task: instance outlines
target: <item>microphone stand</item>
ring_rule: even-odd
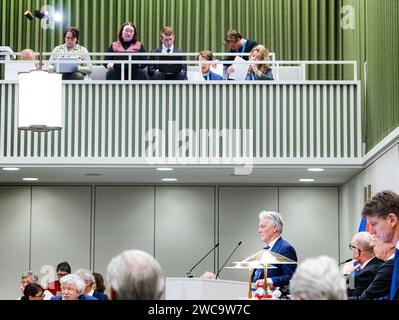
[[[193,276],[191,272],[195,269],[195,267],[205,259],[213,250],[219,246],[219,243],[217,243],[211,250],[204,255],[202,259],[193,266],[190,270],[191,271],[186,272],[186,277],[191,278],[193,278]]]
[[[217,279],[221,271],[227,263],[231,257],[237,249],[242,243],[242,241],[240,241],[233,251],[222,266],[219,270],[216,275],[216,279]]]

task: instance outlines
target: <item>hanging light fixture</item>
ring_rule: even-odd
[[[18,129],[23,130],[31,130],[37,132],[47,132],[51,130],[62,130],[62,74],[53,73],[43,70],[43,61],[42,57],[43,47],[43,29],[41,25],[42,19],[47,16],[47,12],[40,10],[35,10],[33,14],[29,11],[24,12],[24,16],[29,20],[36,18],[40,21],[39,34],[39,64],[37,70],[19,73],[18,81],[19,85],[18,121]]]

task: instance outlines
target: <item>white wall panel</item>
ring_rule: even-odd
[[[156,187],[156,202],[155,241],[156,245],[155,254],[157,260],[159,261],[168,277],[184,277],[186,272],[214,245],[214,188],[210,187]],[[208,270],[213,271],[214,263],[214,257],[211,253],[193,272],[196,277]]]
[[[154,247],[154,187],[114,186],[97,186],[96,191],[95,221],[94,262],[95,270],[105,275],[106,266],[112,257],[127,249],[138,249],[143,250],[153,255]]]
[[[68,261],[72,268],[72,272],[80,268],[90,268],[91,224],[91,186],[34,186],[32,192],[32,229],[31,236],[32,246],[31,250],[33,270],[40,271],[42,267],[47,269],[47,265],[53,266],[55,271],[56,265],[62,261]]]
[[[20,282],[22,274],[29,269],[29,239],[30,225],[30,187],[6,186],[0,186],[0,255],[1,259],[0,268],[0,280],[1,286],[0,295],[0,299],[15,299],[21,296],[19,289]]]

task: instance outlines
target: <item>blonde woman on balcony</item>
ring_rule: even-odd
[[[249,66],[248,73],[245,80],[274,80],[273,76],[272,71],[268,64],[250,64]],[[269,50],[262,45],[258,45],[253,48],[250,54],[249,61],[269,61]]]
[[[67,26],[64,31],[64,43],[54,48],[50,59],[50,63],[46,70],[53,72],[59,72],[63,74],[62,80],[84,80],[84,78],[92,72],[92,66],[90,62],[90,57],[87,49],[84,47],[78,44],[79,32],[78,28],[71,26]],[[61,60],[65,62],[69,61],[71,63],[59,63],[56,68],[56,62]],[[79,63],[81,61],[87,61],[89,62]]]

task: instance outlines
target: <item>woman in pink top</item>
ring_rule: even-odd
[[[106,56],[105,60],[128,60],[128,55],[123,55],[123,53],[137,53],[146,52],[142,43],[138,39],[136,26],[130,22],[125,22],[120,29],[118,35],[118,41],[114,42],[107,50],[107,52],[120,53],[118,56]],[[111,62],[105,65],[108,70],[106,76],[106,80],[121,80],[121,64]],[[146,72],[142,69],[146,67],[146,65],[135,64],[131,64],[131,80],[149,80]],[[124,65],[124,80],[129,80],[129,69],[127,64]],[[144,56],[132,56],[130,60],[145,60],[148,58]]]

